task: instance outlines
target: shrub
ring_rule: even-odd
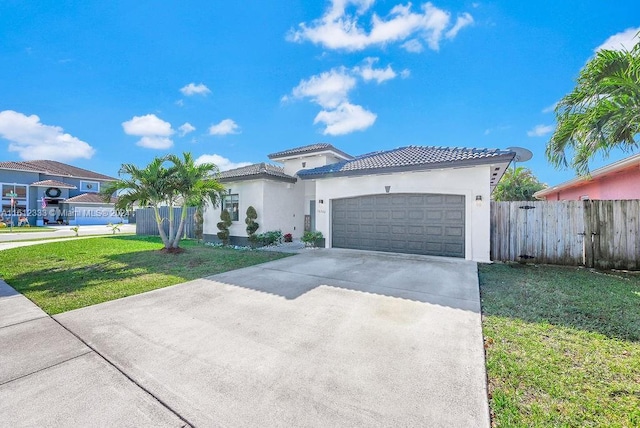
[[[260,243],[265,246],[270,245],[278,244],[282,242],[283,236],[280,230],[274,231],[268,231],[261,234],[256,235],[256,241]]]
[[[247,208],[245,221],[246,225],[246,230],[248,237],[249,241],[253,243],[256,241],[256,237],[255,233],[259,227],[259,223],[255,222],[258,216],[256,211],[254,207],[250,206]]]
[[[284,242],[292,242],[292,234],[290,233],[288,233],[284,235]]]
[[[305,231],[301,239],[304,243],[308,246],[316,247],[318,243],[319,240],[323,238],[323,236],[322,232],[318,231],[310,232],[312,231]]]
[[[223,209],[220,216],[221,221],[217,223],[217,228],[221,231],[217,233],[217,237],[221,240],[224,246],[228,245],[230,235],[229,228],[232,224],[231,216],[227,210]]]

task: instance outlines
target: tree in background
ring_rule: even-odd
[[[636,138],[640,132],[640,42],[629,51],[602,50],[582,68],[578,77],[576,87],[559,102],[555,109],[557,123],[557,127],[546,147],[546,156],[555,167],[571,167],[580,175],[588,174],[588,162],[599,152],[606,156],[614,147],[629,151],[638,147]],[[571,160],[567,159],[567,151],[572,153]]]
[[[119,172],[120,179],[103,186],[101,193],[105,201],[109,201],[113,194],[117,193],[118,197],[115,207],[120,210],[131,210],[136,203],[141,206],[149,206],[153,209],[160,236],[167,251],[174,251],[178,249],[184,227],[184,221],[187,214],[186,206],[190,204],[200,204],[209,203],[214,207],[218,205],[223,187],[214,177],[218,170],[214,164],[195,165],[193,158],[190,153],[184,153],[183,158],[173,155],[154,158],[151,163],[144,168],[139,168],[132,164],[123,164]],[[174,226],[174,207],[180,207],[180,221],[177,230]],[[160,216],[160,206],[168,207],[168,219]],[[165,232],[164,223],[167,219],[169,223],[168,233]]]
[[[536,200],[533,196],[534,193],[547,187],[547,186],[539,181],[530,169],[521,166],[516,168],[508,168],[499,183],[497,184],[492,196],[495,201],[527,201]]]

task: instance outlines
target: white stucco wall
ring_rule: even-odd
[[[238,221],[234,221],[230,229],[230,236],[247,236],[245,228],[246,211],[249,206],[253,206],[256,210],[259,217],[264,213],[263,199],[264,191],[263,193],[264,180],[249,180],[229,183],[224,184],[226,189],[231,189],[231,194],[239,194],[239,217]],[[204,215],[203,234],[216,235],[218,232],[217,224],[220,220],[221,206],[214,209],[209,206],[205,209]],[[262,224],[258,232],[263,231]],[[260,217],[257,221],[260,223]]]
[[[465,217],[465,259],[481,262],[490,262],[490,165],[475,167],[363,176],[320,179],[316,180],[316,229],[323,233],[327,247],[331,248],[331,201],[334,199],[385,193],[385,186],[391,186],[389,193],[431,193],[464,195],[466,204]],[[478,206],[475,199],[477,195],[482,196],[482,203]]]
[[[258,216],[257,221],[260,226],[257,233],[275,230],[281,230],[283,234],[291,232],[294,238],[298,238],[302,236],[304,224],[304,183],[300,181],[296,183],[288,183],[280,181],[259,179],[225,183],[225,187],[231,190],[231,194],[238,194],[239,202],[239,221],[234,221],[230,229],[230,236],[247,237],[245,220],[247,207],[252,206],[256,209]],[[203,234],[216,235],[218,231],[217,224],[220,220],[221,207],[215,208],[207,207],[204,214]]]
[[[304,219],[304,183],[299,180],[295,183],[287,183],[279,181],[265,181],[264,186],[264,208],[262,214],[262,219],[260,233],[269,230],[281,230],[283,234],[291,233],[294,238],[299,238],[303,235]],[[264,224],[266,228],[261,227]]]

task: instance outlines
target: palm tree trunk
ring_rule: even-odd
[[[169,229],[168,244],[168,248],[174,247],[173,246],[173,244],[175,240],[174,219],[173,205],[174,204],[170,203],[168,208],[169,210]]]
[[[178,248],[183,232],[186,221],[187,211],[187,207],[183,205],[181,209],[181,213],[179,226],[176,235],[175,239],[173,243],[173,248]]]
[[[160,215],[158,207],[155,205],[153,205],[156,221],[158,228],[160,236],[163,242],[165,248],[170,248],[170,244],[167,236],[164,230],[163,224],[163,220]]]

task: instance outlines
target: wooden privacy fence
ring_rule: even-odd
[[[640,269],[640,200],[617,200],[615,201],[561,201],[491,202],[491,259],[495,261],[531,261],[539,263],[570,265],[581,265],[598,268]]]
[[[159,235],[159,231],[157,225],[153,208],[136,209],[136,235]],[[187,207],[187,217],[185,221],[185,226],[183,235],[189,238],[195,238],[195,229],[194,216],[196,209],[195,207]],[[163,222],[165,232],[168,233],[169,227],[169,207],[160,207],[159,211],[162,218],[166,219]],[[180,208],[173,208],[174,212],[174,226],[177,231],[179,225],[181,210]]]

